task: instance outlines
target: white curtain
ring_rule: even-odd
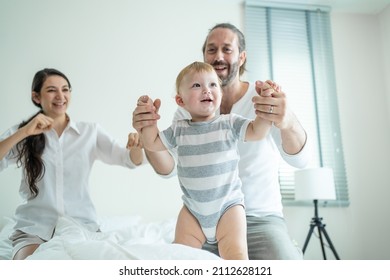
[[[287,94],[290,105],[309,135],[313,139],[314,155],[309,167],[331,167],[334,173],[337,201],[324,202],[330,205],[345,206],[349,205],[348,188],[346,176],[339,119],[335,76],[334,71],[330,16],[330,7],[286,4],[270,4],[265,1],[247,0],[245,4],[245,30],[248,56],[247,65],[247,77],[250,81],[271,79],[281,85],[283,90]],[[285,163],[280,166],[279,175],[284,205],[295,205],[299,203],[294,201],[294,168]]]

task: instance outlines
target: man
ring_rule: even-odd
[[[222,81],[223,96],[220,110],[220,114],[236,113],[248,118],[254,118],[256,114],[262,118],[274,122],[270,133],[264,140],[239,144],[240,159],[239,172],[245,197],[246,213],[247,219],[248,251],[250,259],[302,259],[302,251],[291,242],[283,216],[281,197],[278,175],[279,160],[281,158],[294,167],[302,168],[309,162],[310,152],[307,146],[307,137],[305,131],[294,114],[289,108],[285,94],[278,85],[271,81],[264,82],[258,81],[254,84],[239,80],[241,76],[245,71],[246,56],[244,35],[233,25],[226,23],[215,25],[210,31],[203,45],[204,61],[212,65]],[[160,104],[160,100],[156,99],[153,104],[145,105],[139,104],[133,113],[133,127],[138,130],[153,123],[159,118],[158,111]],[[145,151],[150,163],[158,174],[165,175],[175,174],[175,161],[168,152],[153,153]],[[179,119],[188,117],[184,111],[178,109],[174,118]],[[204,248],[213,252],[217,252],[217,246],[206,244]]]

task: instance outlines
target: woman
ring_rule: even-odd
[[[15,216],[16,222],[14,233],[10,237],[14,247],[13,259],[24,259],[30,255],[43,243],[52,238],[58,218],[62,216],[69,216],[83,224],[90,230],[95,231],[99,230],[95,208],[90,197],[88,180],[93,163],[97,159],[109,164],[134,168],[143,162],[143,153],[141,147],[134,146],[129,150],[118,145],[98,124],[72,121],[66,113],[71,99],[71,85],[67,77],[59,71],[54,69],[43,69],[35,74],[32,85],[32,102],[41,110],[25,122],[11,128],[0,137],[0,171],[13,163],[23,167],[23,175],[20,187],[20,193],[24,201],[16,210]],[[138,134],[129,134],[129,142],[138,143]]]

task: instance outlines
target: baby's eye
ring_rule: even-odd
[[[216,83],[211,83],[211,86],[214,87],[218,87],[218,84]]]
[[[199,83],[195,83],[191,86],[194,87],[200,87],[200,84]]]

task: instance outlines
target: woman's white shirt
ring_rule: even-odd
[[[117,165],[129,168],[137,167],[130,159],[129,150],[116,142],[99,124],[91,123],[70,121],[60,138],[53,129],[44,133],[46,144],[42,157],[45,165],[45,173],[43,177],[37,184],[40,193],[33,199],[25,178],[24,167],[19,192],[24,201],[16,210],[15,215],[16,223],[15,228],[31,234],[37,235],[45,240],[51,239],[59,216],[66,216],[71,217],[82,223],[92,231],[98,230],[97,216],[95,208],[90,195],[89,177],[94,161],[98,160],[111,165]],[[16,163],[17,150],[15,146],[0,162],[0,171],[12,164]],[[16,132],[17,125],[4,133],[0,139],[4,139]]]

